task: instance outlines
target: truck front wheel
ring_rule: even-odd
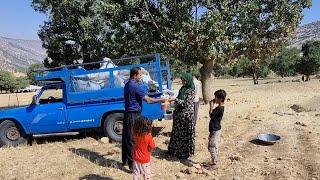
[[[105,136],[109,137],[112,140],[117,142],[121,142],[122,138],[122,132],[123,126],[124,114],[122,113],[115,113],[107,116],[106,117],[104,120],[104,123],[103,128]]]
[[[18,145],[26,143],[26,139],[22,136],[22,133],[18,126],[13,122],[9,120],[4,120],[0,125],[0,147],[3,146],[18,146]]]

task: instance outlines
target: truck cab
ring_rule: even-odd
[[[75,134],[84,130],[91,129],[103,129],[104,135],[115,141],[121,141],[122,131],[122,124],[124,116],[124,106],[123,87],[128,78],[127,74],[130,69],[134,67],[141,67],[146,71],[148,82],[143,82],[142,85],[149,96],[156,98],[160,97],[171,90],[171,77],[169,63],[160,61],[160,54],[152,54],[154,55],[140,56],[121,59],[115,61],[126,61],[134,59],[145,58],[151,59],[146,63],[123,65],[125,66],[114,66],[111,68],[95,69],[87,70],[80,66],[104,63],[102,62],[97,62],[67,66],[57,68],[40,70],[35,78],[39,81],[46,82],[42,89],[33,96],[31,104],[27,106],[3,110],[0,111],[0,145],[15,146],[24,143],[28,137],[38,137]],[[144,101],[142,109],[142,115],[152,120],[162,119],[165,113],[161,108],[161,103],[148,104]]]

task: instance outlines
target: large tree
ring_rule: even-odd
[[[43,47],[47,50],[48,58],[45,59],[44,64],[48,67],[53,67],[77,63],[80,59],[83,63],[101,60],[106,54],[111,54],[113,53],[108,53],[113,37],[116,33],[115,27],[120,31],[123,25],[120,21],[122,15],[119,11],[121,10],[119,3],[115,3],[111,0],[33,0],[32,5],[35,10],[46,14],[49,18],[44,24],[39,32],[39,36],[43,43]]]
[[[211,76],[214,63],[232,59],[239,56],[244,55],[253,61],[255,65],[260,61],[264,60],[266,55],[278,50],[280,45],[298,24],[302,16],[302,8],[310,6],[310,0],[281,0],[277,1],[263,0],[185,0],[181,1],[165,0],[126,0],[122,1],[110,0],[33,0],[33,8],[49,15],[49,20],[42,28],[39,35],[48,51],[49,59],[52,59],[51,65],[57,65],[62,63],[69,64],[82,56],[86,62],[98,59],[103,56],[116,57],[120,55],[126,55],[159,52],[174,59],[178,59],[186,64],[194,65],[198,62],[202,64],[200,71],[203,84],[203,95],[206,102],[211,98],[211,92],[209,80]],[[254,73],[259,67],[253,66]],[[253,76],[257,82],[256,72]]]

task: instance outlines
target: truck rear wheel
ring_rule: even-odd
[[[121,142],[122,140],[122,132],[123,126],[124,114],[122,113],[115,113],[109,115],[105,117],[103,128],[105,136],[109,137],[112,140],[117,142]]]
[[[0,125],[0,147],[3,146],[18,146],[18,145],[26,143],[26,139],[24,138],[22,134],[23,134],[19,128],[14,122],[9,120],[4,120]]]

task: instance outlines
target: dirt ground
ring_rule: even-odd
[[[222,126],[222,136],[219,149],[220,167],[217,171],[209,172],[200,168],[198,164],[208,161],[209,157],[207,150],[208,124],[208,105],[201,105],[196,130],[197,134],[196,141],[196,154],[190,158],[190,162],[183,162],[167,156],[165,153],[172,125],[171,121],[154,122],[154,133],[157,146],[152,155],[152,169],[155,179],[255,179],[301,179],[320,180],[320,84],[319,79],[304,83],[298,82],[292,82],[293,78],[280,80],[276,79],[268,79],[260,81],[260,85],[254,86],[251,79],[220,80],[212,80],[212,92],[218,89],[225,89],[228,94]],[[43,139],[34,142],[32,146],[22,146],[15,148],[0,148],[0,179],[132,179],[126,168],[121,167],[121,154],[120,145],[116,143],[105,143],[93,137],[82,138],[76,136],[75,138]],[[266,132],[276,134],[282,137],[278,143],[268,146],[258,143],[255,139],[258,134]],[[6,104],[7,95],[0,95],[1,104]],[[21,95],[26,99],[22,102],[31,102],[31,95]]]

